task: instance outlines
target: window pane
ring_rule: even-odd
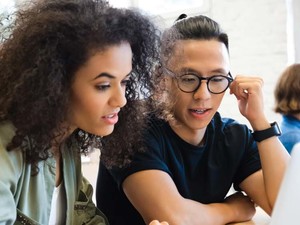
[[[136,5],[140,8],[153,14],[161,14],[168,13],[176,11],[184,10],[194,8],[200,8],[203,4],[204,0],[184,0],[186,1],[178,0],[163,0],[165,1],[159,0],[150,0],[152,1],[146,0],[141,0],[137,1],[138,5]]]
[[[110,0],[109,2],[112,6],[117,7],[126,7],[126,8],[131,6],[131,1],[129,0]]]
[[[3,12],[7,12],[7,11],[9,12],[13,10],[14,10],[14,5],[15,5],[13,0],[9,0],[3,1],[4,0],[0,1],[0,9],[1,15]]]
[[[205,0],[184,0],[186,1],[180,0],[129,0],[109,0],[110,4],[116,7],[135,7],[140,8],[145,11],[154,15],[161,14],[163,14],[181,11],[182,10],[186,10],[198,8],[198,9],[203,7],[204,3]]]
[[[15,4],[13,0],[2,1],[2,0],[0,2],[0,43],[6,39],[9,35],[10,32],[6,29],[6,28],[12,20],[11,14],[14,10],[15,12]]]

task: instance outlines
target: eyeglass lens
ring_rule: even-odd
[[[187,74],[179,77],[177,78],[178,86],[183,92],[188,92],[188,93],[196,91],[200,86],[202,80],[207,80],[207,85],[208,89],[211,93],[218,94],[222,93],[223,92],[228,88],[230,83],[232,82],[232,78],[230,77],[225,76],[221,75],[215,75],[208,78],[199,77],[199,76],[192,74]]]

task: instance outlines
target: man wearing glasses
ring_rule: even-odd
[[[152,115],[144,139],[146,147],[146,151],[135,155],[131,164],[125,168],[108,170],[102,164],[99,171],[97,194],[98,207],[107,215],[111,225],[131,224],[145,224],[156,218],[168,222],[172,225],[182,224],[193,225],[225,224],[250,220],[255,212],[254,203],[260,205],[269,215],[271,213],[289,157],[286,151],[277,138],[281,134],[276,123],[269,123],[263,109],[262,79],[258,77],[237,76],[233,79],[230,72],[227,35],[221,31],[219,25],[214,21],[204,16],[188,17],[183,14],[163,36],[162,58],[164,67],[163,74],[165,78],[158,80],[160,84],[156,98],[159,115]],[[217,112],[225,92],[230,86],[230,93],[236,96],[241,114],[247,118],[252,127],[252,130],[232,119],[224,118]],[[243,191],[247,196],[239,192],[230,196],[226,196],[232,184],[237,191]],[[108,192],[116,191],[112,196],[118,196],[112,203],[108,196]]]

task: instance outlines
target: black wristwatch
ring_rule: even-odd
[[[279,136],[281,135],[281,131],[279,126],[278,126],[277,122],[270,123],[271,127],[264,130],[256,131],[253,132],[252,135],[254,139],[256,142],[260,142],[268,138],[275,136]]]

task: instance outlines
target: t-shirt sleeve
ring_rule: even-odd
[[[252,136],[251,132],[252,131],[245,127],[245,137],[244,139],[246,143],[243,155],[236,173],[235,175],[234,182],[234,186],[235,190],[241,190],[239,187],[240,183],[249,176],[254,173],[261,169],[261,164],[258,150],[257,145]]]
[[[161,130],[149,129],[145,134],[145,138],[144,138],[146,149],[145,151],[136,153],[133,158],[132,162],[127,166],[123,168],[114,168],[109,171],[120,188],[124,180],[129,176],[137,172],[145,170],[160,170],[170,174],[165,158],[164,154],[165,144],[163,140],[164,135],[161,134]]]

